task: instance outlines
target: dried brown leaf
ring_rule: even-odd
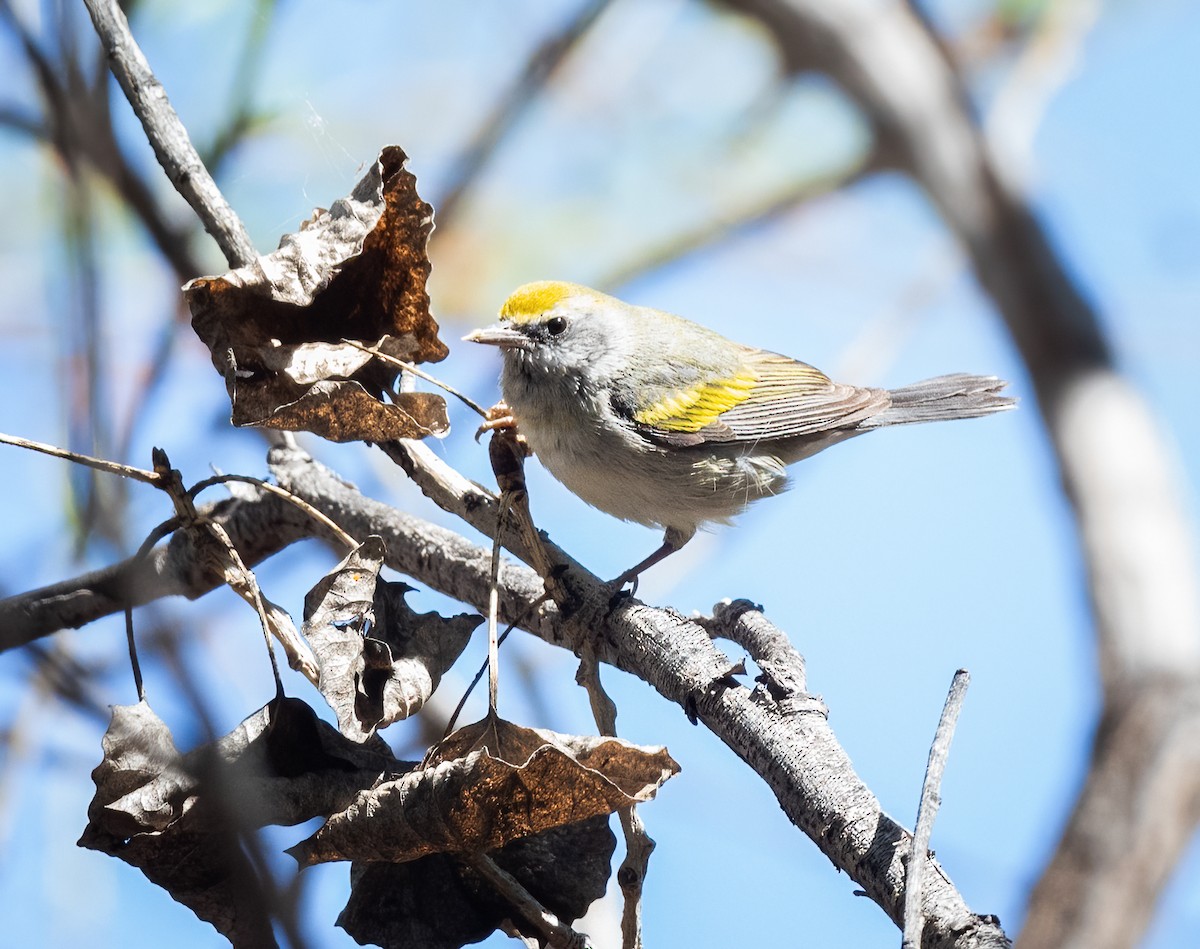
[[[138,833],[161,831],[182,815],[188,805],[189,787],[193,782],[182,764],[182,758],[165,723],[143,701],[134,706],[114,706],[110,724],[102,740],[104,757],[92,774],[98,793],[89,808],[89,825],[84,839],[96,824],[101,824],[109,834],[119,838],[130,837]]]
[[[394,403],[383,402],[373,396],[357,381],[325,380],[304,388],[292,402],[277,403],[278,391],[247,391],[240,402],[235,402],[234,424],[262,426],[293,431],[309,431],[335,442],[360,441],[379,442],[404,438],[417,438],[445,433],[448,429],[444,398],[433,393],[411,392],[398,394]]]
[[[447,619],[435,613],[416,614],[403,599],[410,589],[406,584],[379,579],[385,552],[383,540],[374,534],[345,558],[310,591],[305,600],[303,630],[319,665],[319,687],[336,713],[343,735],[360,742],[393,722],[409,717],[420,709],[466,645],[472,631],[483,618],[465,613]]]
[[[359,794],[345,811],[331,817],[317,833],[288,850],[304,866],[338,860],[403,862],[439,852],[474,853],[493,850],[512,841],[650,800],[661,785],[679,769],[663,747],[640,747],[616,738],[564,735],[487,719],[461,730],[439,749],[439,759],[418,770]]]
[[[400,393],[388,404],[377,397],[395,383],[396,368],[341,340],[349,339],[409,362],[439,362],[447,352],[430,311],[426,283],[430,270],[426,246],[432,226],[432,209],[417,195],[415,177],[403,167],[407,157],[399,147],[386,147],[350,196],[319,212],[297,232],[283,236],[278,250],[223,276],[197,278],[184,287],[195,331],[209,348],[215,365],[225,378],[233,406],[233,424],[311,431],[335,441],[389,439],[444,434],[448,428],[444,399],[429,393]]]
[[[103,740],[104,758],[93,772],[97,790],[88,810],[89,821],[78,844],[124,859],[239,946],[275,945],[265,899],[254,871],[242,850],[241,835],[268,823],[289,825],[342,809],[359,790],[404,769],[380,741],[368,747],[350,742],[316,717],[308,706],[294,698],[266,705],[220,740],[180,756],[166,726],[145,703],[116,708]]]
[[[421,946],[425,949],[451,949],[482,940],[504,922],[513,919],[514,909],[492,886],[453,856],[437,854],[406,863],[356,863],[351,870],[352,892],[336,923],[360,943],[391,947]],[[593,901],[604,895],[616,842],[607,816],[599,816],[512,842],[490,856],[565,924],[581,917]]]

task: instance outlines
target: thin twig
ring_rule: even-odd
[[[933,824],[940,804],[940,785],[958,717],[970,679],[968,671],[960,668],[954,675],[935,734],[930,751],[910,852],[907,862],[904,906],[903,949],[920,949],[924,922],[922,906],[922,887]]]
[[[453,731],[457,721],[470,695],[489,670],[490,666],[490,657],[480,665],[449,718],[444,730],[443,738],[447,736]],[[551,599],[549,593],[543,593],[542,596],[532,601],[518,617],[507,625],[504,631],[497,639],[497,650],[515,629],[524,626],[537,608]],[[498,582],[495,587],[499,589]]]
[[[231,267],[247,266],[256,256],[254,246],[243,224],[224,198],[199,156],[183,124],[171,105],[164,90],[130,32],[128,21],[115,0],[84,0],[109,61],[110,67],[139,119],[161,165],[177,191],[185,198],[219,246]]]
[[[86,455],[48,444],[34,441],[11,435],[0,433],[0,442],[28,449],[81,464],[101,471],[126,477],[158,487],[162,486],[160,476],[154,472]]]
[[[546,579],[547,591],[537,603],[547,600],[552,590],[549,560],[529,513],[527,491],[523,475],[523,451],[512,429],[497,429],[493,434],[489,447],[489,456],[501,491],[498,498],[489,575],[488,618],[488,659],[486,665],[489,675],[489,715],[498,716],[498,646],[511,632],[513,625],[509,626],[501,637],[496,635],[502,542],[505,532],[505,521],[510,511],[517,514],[527,546],[538,555],[536,559],[541,566],[539,573]],[[451,718],[446,730],[449,735],[468,697],[480,679],[478,673],[465,692]]]
[[[449,185],[439,201],[435,202],[439,226],[444,232],[464,198],[506,136],[516,125],[534,101],[536,95],[592,26],[611,0],[589,0],[563,30],[546,40],[527,60],[521,75],[477,131],[472,141],[452,171]]]
[[[249,476],[229,474],[222,474],[205,479],[193,485],[187,492],[188,497],[194,499],[200,492],[212,486],[229,482],[236,482],[250,484],[262,490],[275,495],[290,503],[321,524],[349,549],[356,549],[361,543],[341,528],[330,518],[307,502],[283,488],[260,479]]]
[[[233,591],[254,608],[261,624],[275,681],[277,697],[284,698],[284,692],[271,642],[272,633],[278,639],[288,655],[290,666],[303,674],[314,684],[318,683],[319,674],[317,664],[307,643],[295,633],[295,629],[289,617],[286,625],[271,619],[267,609],[268,601],[263,597],[255,576],[245,563],[229,535],[221,524],[200,515],[196,510],[192,493],[184,489],[180,471],[172,467],[165,451],[156,447],[152,452],[154,469],[160,480],[158,485],[171,499],[183,529],[204,534],[217,542],[220,552],[210,565]],[[272,608],[282,613],[280,609],[271,604]]]
[[[484,878],[517,909],[523,919],[527,921],[548,944],[555,949],[583,949],[588,945],[586,937],[564,924],[526,889],[518,880],[502,868],[489,855],[480,853],[468,857],[469,865]]]
[[[489,579],[487,626],[488,630],[489,715],[498,716],[498,644],[497,628],[499,573],[501,558],[501,538],[503,534],[502,525],[498,523],[492,546]],[[498,519],[502,521],[507,515],[511,496],[507,491],[501,494],[497,515]]]
[[[459,399],[470,409],[486,419],[488,415],[487,410],[462,393],[411,363],[397,358],[381,351],[376,347],[368,347],[354,340],[343,338],[341,342],[370,354],[386,362],[427,381]]]
[[[141,702],[145,700],[144,684],[139,662],[134,634],[133,615],[132,605],[125,608],[125,627],[131,667],[134,679],[138,701]]]
[[[261,626],[275,683],[277,697],[283,699],[284,693],[277,662],[271,642],[272,636],[280,642],[288,658],[289,666],[302,674],[314,685],[319,685],[319,666],[306,640],[298,634],[289,616],[264,597],[255,575],[246,564],[224,528],[218,523],[198,517],[193,526],[215,539],[226,562],[214,565],[222,574],[227,585],[241,598],[254,609]],[[268,605],[280,615],[278,619],[272,619]]]
[[[285,647],[289,646],[268,616],[265,602],[255,576],[242,560],[231,540],[221,525],[208,521],[201,526],[219,542],[237,574],[235,583],[227,576],[230,587],[253,607],[259,618],[276,688],[276,697],[282,700],[285,696],[279,670],[272,644],[273,631]],[[308,677],[316,684],[317,671],[315,663],[311,663],[311,673]],[[304,657],[297,654],[296,658],[302,661]],[[301,666],[300,662],[293,661],[294,665]]]
[[[837,191],[843,190],[881,169],[883,161],[878,153],[867,150],[846,166],[829,173],[789,184],[731,215],[704,222],[694,230],[678,235],[638,255],[637,259],[615,269],[597,280],[596,285],[602,288],[616,289],[727,239],[760,227],[793,211],[800,206]]]
[[[471,681],[463,693],[448,720],[442,738],[449,736],[453,731],[469,697],[475,688],[491,668],[490,653],[488,658],[480,665]],[[511,623],[497,639],[497,649],[502,644],[510,633],[516,628],[517,624]]]
[[[642,894],[650,856],[656,845],[646,832],[645,825],[636,807],[632,805],[618,811],[626,848],[626,853],[618,870],[617,879],[622,892],[623,904],[621,923],[622,949],[642,949]],[[575,679],[588,693],[589,703],[600,734],[617,738],[616,728],[617,707],[602,686],[598,663],[593,649],[585,648],[581,653],[581,661]]]

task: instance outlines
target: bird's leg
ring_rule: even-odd
[[[695,529],[688,531],[668,527],[665,532],[663,542],[659,548],[639,563],[624,572],[612,582],[611,586],[619,591],[627,583],[633,580],[636,590],[636,581],[642,572],[660,562],[683,547],[694,535]]]
[[[639,563],[625,571],[610,584],[618,590],[632,581],[635,585],[641,572],[658,563],[679,549],[665,540],[659,548]]]

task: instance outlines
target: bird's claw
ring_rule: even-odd
[[[517,430],[517,422],[509,406],[503,401],[496,404],[487,410],[485,421],[480,425],[475,434],[474,439],[478,442],[485,433],[501,430],[514,432],[514,440],[520,447],[526,457],[532,456],[532,452],[525,438]]]
[[[631,599],[637,594],[639,575],[628,571],[606,585],[611,592],[607,611],[610,615],[624,600]]]
[[[612,591],[607,605],[606,616],[610,615],[625,601],[633,598],[635,590],[635,588],[627,589],[623,585],[614,587],[615,586],[609,585]]]

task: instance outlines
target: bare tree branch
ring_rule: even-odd
[[[836,865],[845,870],[898,925],[902,925],[906,873],[903,856],[911,845],[911,835],[882,812],[876,799],[857,777],[818,706],[806,695],[803,662],[792,648],[780,649],[785,634],[773,629],[757,608],[743,601],[718,605],[706,625],[711,633],[745,643],[748,633],[738,626],[758,627],[752,640],[763,644],[773,661],[767,688],[750,692],[743,688],[713,689],[698,701],[699,718],[769,783],[790,819],[814,840]],[[956,946],[1002,947],[1010,944],[994,919],[971,914],[936,861],[926,854],[928,882],[923,897],[924,924],[921,944],[926,948]],[[832,854],[821,836],[830,833],[829,821],[845,825]],[[793,702],[771,699],[771,681],[792,684],[782,694]],[[724,730],[726,714],[737,724],[732,733]]]
[[[255,258],[256,252],[246,230],[215,184],[195,149],[186,130],[129,30],[128,21],[115,0],[84,0],[109,60],[110,67],[138,116],[159,161],[175,188],[188,202],[223,252],[231,268],[246,265]]]
[[[792,822],[806,833],[838,868],[850,875],[897,923],[903,918],[904,854],[912,837],[881,810],[878,802],[854,772],[816,702],[778,702],[735,681],[736,664],[714,647],[708,631],[676,613],[626,599],[610,610],[610,588],[580,567],[568,567],[564,579],[579,597],[579,607],[568,616],[549,603],[533,614],[527,607],[542,596],[543,584],[533,570],[504,562],[499,575],[499,617],[516,622],[548,642],[574,651],[593,650],[598,659],[638,676],[720,738],[767,782]],[[280,486],[308,502],[354,537],[377,533],[385,540],[388,566],[478,609],[487,607],[490,550],[362,495],[299,450],[280,448],[271,451],[270,462]],[[933,870],[925,900],[924,947],[1000,947],[1009,945],[997,923],[971,913],[940,867]],[[296,509],[272,495],[233,503],[228,510],[214,514],[247,559],[261,559],[263,538],[292,537]],[[169,555],[169,544],[156,561],[170,565],[127,594],[143,602],[157,594],[198,595],[213,586],[212,578],[188,569],[186,548]],[[742,603],[718,608],[708,628],[715,634],[744,642],[747,628],[758,628],[776,645],[786,638],[759,613]],[[0,601],[0,630],[23,620],[29,638],[28,601],[42,604],[41,622],[58,618],[46,593]],[[93,613],[101,607],[124,608],[121,601],[90,596],[92,583],[86,578],[56,589],[69,602],[68,589],[86,599]],[[774,675],[804,685],[802,661],[794,650],[776,655],[784,663]],[[304,517],[299,529],[324,536],[322,526]],[[461,486],[478,503],[486,495],[467,481]]]
[[[906,864],[907,872],[904,912],[902,949],[921,949],[924,908],[922,904],[925,863],[924,857],[928,854],[934,820],[941,803],[940,786],[950,746],[969,681],[969,673],[961,668],[955,674],[931,745],[925,778],[923,782],[911,850]]]
[[[223,578],[205,568],[199,548],[191,535],[181,532],[143,558],[130,558],[106,568],[0,601],[0,652],[22,646],[63,628],[78,628],[130,606],[138,606],[164,596],[181,595],[192,599],[225,584]],[[311,522],[298,508],[275,495],[266,495],[256,501],[226,500],[199,508],[199,513],[224,527],[245,563],[251,566],[292,543],[311,535]]]

